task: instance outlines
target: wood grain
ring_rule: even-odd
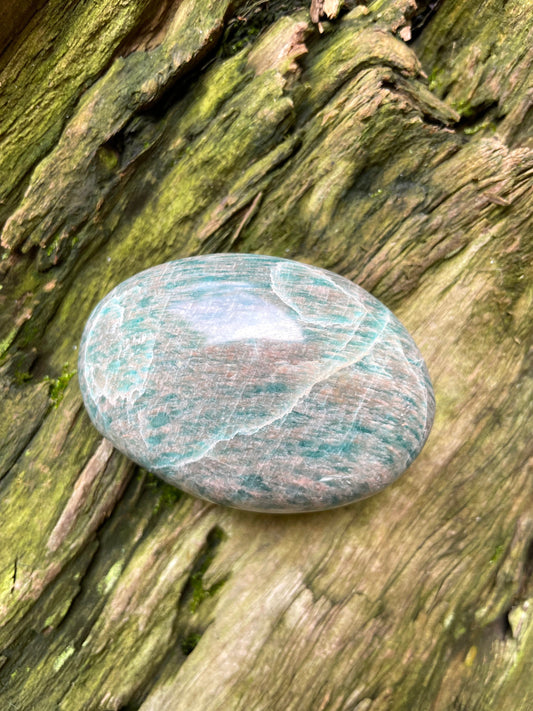
[[[190,0],[166,5],[162,17],[140,0],[70,5],[49,0],[1,55],[0,167],[2,238],[0,309],[2,477],[0,484],[0,681],[4,708],[27,710],[345,711],[499,709],[526,711],[532,707],[533,488],[531,474],[531,343],[533,172],[531,112],[533,3],[529,0],[489,1],[476,8],[467,0],[445,0],[429,11],[404,0],[375,0],[344,13],[320,33],[297,3],[278,4],[258,37],[256,20],[239,21],[239,4]],[[146,267],[171,259],[229,249],[295,258],[332,270],[360,283],[395,311],[414,337],[427,362],[437,395],[437,418],[427,446],[405,477],[374,498],[332,512],[281,517],[240,512],[202,503],[160,483],[105,446],[84,412],[74,370],[81,330],[93,306],[117,283]],[[229,39],[233,21],[251,29],[242,48]],[[417,27],[413,43],[404,42],[411,23]],[[251,18],[249,3],[241,3],[242,17]]]

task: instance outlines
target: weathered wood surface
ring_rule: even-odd
[[[532,388],[527,359],[531,343],[533,171],[533,4],[531,0],[444,1],[375,0],[327,21],[340,3],[312,3],[322,25],[314,26],[301,2],[263,3],[196,0],[80,3],[48,0],[9,14],[12,32],[0,57],[0,214],[2,228],[0,475],[0,689],[2,709],[201,711],[525,710],[533,708],[533,527],[531,453]],[[379,296],[409,327],[427,360],[437,394],[436,424],[423,454],[397,483],[374,498],[335,511],[297,516],[267,516],[228,510],[188,498],[134,467],[97,435],[84,412],[75,376],[77,343],[91,307],[115,284],[147,266],[192,254],[225,250],[258,252],[299,259],[342,273]]]

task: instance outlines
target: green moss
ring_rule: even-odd
[[[16,370],[14,377],[15,383],[18,385],[22,385],[32,379],[33,375],[28,371]]]
[[[199,633],[194,633],[194,632],[185,636],[181,641],[181,649],[184,655],[187,656],[194,650],[200,640],[202,635]]]
[[[4,357],[7,351],[14,340],[18,332],[18,328],[15,326],[8,334],[5,338],[0,341],[0,359]]]
[[[110,172],[114,171],[118,165],[119,161],[119,156],[117,152],[104,146],[102,146],[97,153],[98,158],[100,162],[105,169]]]
[[[498,562],[501,558],[506,547],[502,544],[498,544],[500,545],[497,545],[492,556],[490,560],[491,564],[494,564]]]
[[[493,132],[496,130],[496,124],[491,121],[486,121],[477,125],[465,128],[463,132],[467,135],[473,135],[483,130],[488,129]]]
[[[166,506],[170,506],[174,504],[182,498],[183,492],[177,488],[169,484],[163,483],[161,490],[161,495],[160,500],[161,504]]]
[[[58,601],[58,604],[55,604],[50,615],[47,616],[43,624],[43,628],[45,629],[49,627],[57,627],[66,616],[72,604],[72,597],[68,596],[66,598]]]
[[[98,584],[97,589],[100,594],[107,594],[114,586],[118,580],[122,572],[124,565],[124,561],[119,560],[111,567],[103,579]]]
[[[193,592],[189,607],[191,614],[197,611],[201,603],[206,599],[214,596],[219,589],[221,589],[225,582],[224,580],[217,583],[206,589],[203,584],[203,573],[197,573],[192,576],[191,581],[193,589]]]
[[[38,338],[41,336],[42,331],[42,327],[34,317],[24,324],[20,333],[20,337],[17,341],[17,345],[20,349],[24,349],[33,346]],[[19,331],[15,331],[15,337]]]
[[[214,596],[217,591],[224,585],[225,580],[220,581],[207,588],[204,585],[203,577],[213,560],[219,545],[224,540],[225,536],[221,528],[215,527],[209,534],[206,546],[203,553],[200,557],[194,571],[189,579],[190,591],[190,597],[189,608],[191,613],[195,613],[203,601],[208,598]]]
[[[68,384],[77,371],[75,370],[70,370],[70,364],[65,363],[62,369],[62,373],[59,377],[54,379],[47,376],[42,381],[49,383],[49,396],[55,408],[62,402],[65,390]]]
[[[177,503],[183,496],[183,492],[172,485],[161,482],[158,487],[160,495],[154,507],[154,512],[157,513],[163,508],[167,507],[171,507]]]
[[[4,195],[12,189],[30,169],[54,144],[79,97],[108,64],[123,38],[136,26],[143,11],[144,2],[115,3],[109,1],[94,3],[73,3],[69,9],[68,21],[63,20],[66,13],[65,2],[54,0],[45,4],[39,15],[39,32],[27,37],[2,73],[3,96],[0,100],[0,175],[2,179],[0,193]],[[54,41],[43,39],[51,36]]]
[[[438,92],[441,83],[440,79],[441,71],[440,69],[434,68],[430,73],[428,77],[428,87],[430,91],[434,92]]]
[[[144,469],[139,468],[137,475],[138,478],[145,477],[145,485],[147,489],[157,494],[157,499],[154,508],[154,513],[158,513],[162,508],[174,506],[184,495],[182,491],[174,486],[165,482],[161,479]]]
[[[457,112],[461,114],[462,117],[467,118],[472,116],[476,112],[470,101],[466,100],[461,100],[454,102],[453,107]]]
[[[48,257],[51,257],[54,252],[55,251],[56,251],[59,245],[60,240],[60,236],[56,235],[52,240],[48,247],[47,248],[46,253]]]
[[[23,262],[20,269],[16,271],[16,282],[13,289],[13,297],[15,300],[19,300],[25,297],[29,294],[37,294],[48,279],[45,275],[39,273],[34,269],[24,268]]]
[[[53,667],[56,672],[60,670],[71,656],[75,653],[75,649],[71,644],[58,656],[54,663]]]

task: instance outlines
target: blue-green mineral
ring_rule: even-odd
[[[266,256],[239,254],[220,254],[179,260],[148,269],[120,284],[99,303],[88,320],[80,347],[79,372],[84,401],[95,427],[119,449],[138,464],[187,492],[220,504],[263,512],[302,512],[341,506],[376,493],[396,479],[418,455],[430,431],[436,403],[425,363],[408,332],[384,305],[360,287],[335,274],[297,262]]]

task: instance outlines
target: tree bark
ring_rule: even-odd
[[[2,228],[0,360],[0,692],[3,710],[243,711],[526,710],[533,708],[533,525],[530,428],[533,390],[530,376],[533,200],[533,1],[375,0],[363,3],[313,2],[314,25],[301,2],[231,2],[227,0],[102,0],[96,4],[48,0],[9,14],[10,36],[0,38],[0,216]],[[75,375],[77,345],[90,310],[112,287],[140,270],[163,261],[214,251],[258,252],[300,260],[338,272],[365,287],[395,311],[413,335],[428,364],[437,395],[437,418],[426,448],[404,476],[381,494],[353,505],[317,514],[274,516],[231,510],[190,498],[131,464],[94,430],[83,407]]]

